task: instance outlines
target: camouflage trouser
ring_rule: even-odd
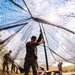
[[[5,67],[7,69],[7,73],[9,73],[9,71],[8,62],[3,62],[3,74],[5,71]]]
[[[37,66],[36,61],[29,60],[25,60],[24,67],[25,71],[25,75],[29,75],[30,65],[32,67],[33,75],[37,75],[37,71],[36,64]]]

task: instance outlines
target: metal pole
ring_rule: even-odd
[[[48,72],[49,69],[48,62],[46,49],[45,43],[43,44],[44,46],[45,55],[46,63],[46,68]],[[40,24],[39,23],[41,33],[42,35],[43,41],[44,39],[44,37],[42,31]]]
[[[48,62],[47,55],[45,43],[44,45],[43,43],[44,47],[45,54],[46,62],[46,66],[48,72],[49,69]]]

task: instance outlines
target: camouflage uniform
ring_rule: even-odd
[[[31,66],[32,67],[33,75],[37,75],[37,70],[38,66],[37,59],[37,46],[40,44],[37,42],[40,42],[42,38],[41,39],[42,35],[41,32],[38,39],[36,42],[31,42],[31,41],[26,43],[26,54],[24,66],[25,71],[25,75],[28,75],[30,67]],[[33,35],[31,39],[34,38],[32,39],[36,39],[35,35],[34,37]]]
[[[26,45],[27,49],[27,53],[25,58],[25,62],[24,66],[25,70],[25,75],[28,75],[30,67],[31,66],[33,71],[33,75],[37,75],[37,73],[36,62],[37,56],[35,54],[35,46],[40,45],[38,43],[34,43],[28,42]]]
[[[10,53],[13,53],[12,52],[10,49],[9,53],[6,53],[3,58],[4,62],[3,60],[3,72],[5,72],[5,66],[7,69],[7,73],[9,73],[9,66],[8,68],[9,61],[11,61]]]

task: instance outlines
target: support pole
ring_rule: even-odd
[[[49,70],[48,61],[46,49],[45,43],[43,44],[44,46],[45,56],[46,62],[46,66],[47,72]],[[44,41],[44,35],[43,37],[42,29],[39,23],[40,30],[42,35],[42,37]]]
[[[44,46],[45,55],[46,61],[46,68],[48,72],[49,69],[48,62],[47,55],[45,43],[43,44]]]

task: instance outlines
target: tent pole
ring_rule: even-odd
[[[44,45],[43,43],[44,47],[45,54],[46,62],[46,68],[48,72],[49,69],[48,62],[47,55],[45,43]]]
[[[45,55],[46,63],[46,68],[48,72],[49,69],[48,60],[47,55],[45,43],[43,44],[44,46]],[[43,37],[42,29],[39,23],[40,30],[42,35],[42,37],[44,41],[44,35]]]

